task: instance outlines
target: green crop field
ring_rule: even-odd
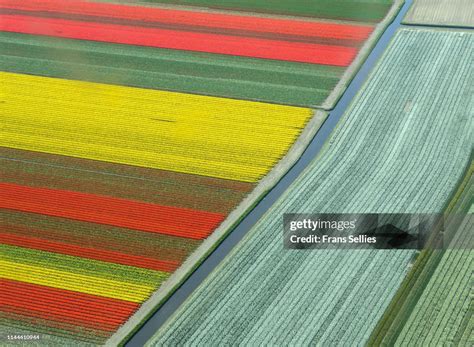
[[[37,74],[51,77],[66,78],[75,78],[92,82],[103,82],[144,88],[170,90],[219,96],[231,96],[235,98],[300,105],[318,105],[323,103],[344,73],[344,67],[287,62],[283,61],[246,58],[235,56],[152,48],[53,38],[2,32],[0,36],[0,44],[2,48],[0,63],[9,72]]]
[[[380,20],[391,6],[392,0],[315,0],[311,1],[301,0],[295,0],[291,1],[283,0],[270,1],[264,0],[168,0],[142,0],[143,2],[173,4],[192,6],[199,6],[213,8],[237,10],[261,12],[276,14],[282,14],[317,17],[347,20],[364,21],[372,22]]]
[[[37,0],[30,4],[16,1],[3,5],[9,11],[26,11],[30,14],[51,12],[57,17],[50,24],[37,22],[51,19],[35,18],[36,25],[23,27],[23,23],[33,20],[15,16],[5,18],[5,29],[0,34],[0,63],[6,72],[135,87],[281,104],[331,109],[351,80],[377,39],[399,10],[403,0],[360,0],[316,1],[311,4],[300,1],[280,1],[276,3],[245,1],[239,4],[251,11],[275,11],[282,14],[311,15],[317,19],[284,17],[275,18],[256,13],[250,14],[173,6],[177,3],[190,5],[215,6],[231,10],[235,3],[163,1],[169,5],[148,6],[139,0],[137,6],[89,2],[63,10],[59,0],[51,0],[45,3]],[[75,25],[86,26],[99,18],[105,20],[94,34],[90,28],[80,35],[72,29]],[[52,25],[60,25],[54,36],[44,30]],[[98,34],[111,31],[115,32],[100,40]],[[74,21],[68,16],[80,16]],[[90,18],[79,25],[81,19]]]
[[[466,213],[472,213],[472,198],[474,191],[474,165],[471,161],[465,176],[458,189],[444,211],[445,222],[435,227],[426,248],[421,251],[411,269],[369,339],[368,346],[393,345],[418,345],[431,344],[464,345],[472,331],[472,326],[469,332],[469,323],[472,317],[472,311],[466,303],[467,295],[464,286],[468,283],[464,280],[470,277],[469,267],[461,274],[465,278],[453,277],[454,272],[459,272],[457,260],[469,266],[473,243],[466,233],[471,233],[472,227],[472,215],[465,220]],[[434,326],[432,321],[440,317],[445,317],[446,321],[435,328],[441,332],[435,339],[430,332]],[[455,299],[446,297],[446,288],[453,288],[453,283],[456,279],[463,283],[455,285],[452,293]],[[442,306],[448,300],[452,305]],[[443,250],[446,245],[448,251]]]
[[[472,294],[474,259],[474,252],[468,245],[473,245],[472,218],[467,218],[459,228],[453,243],[457,243],[453,249],[448,249],[443,255],[439,264],[395,343],[396,346],[444,345],[463,346],[472,346],[474,342],[473,328],[474,329]],[[466,249],[457,248],[461,245],[466,245]]]
[[[473,83],[474,67],[468,54],[474,50],[474,35],[464,32],[403,29],[399,31],[383,57],[331,136],[322,152],[223,262],[190,297],[148,344],[152,346],[194,344],[208,345],[243,344],[317,344],[326,345],[343,344],[358,345],[366,342],[403,280],[415,255],[415,251],[337,250],[297,251],[283,249],[282,233],[284,213],[320,212],[335,213],[419,213],[442,212],[469,165],[474,131],[472,120],[474,101],[467,92]]]

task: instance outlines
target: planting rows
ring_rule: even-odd
[[[208,97],[107,85],[6,73],[0,73],[1,77],[8,82],[4,91],[9,100],[5,107],[6,114],[2,119],[5,135],[0,142],[2,146],[159,169],[250,182],[256,182],[266,174],[282,157],[311,116],[311,111],[307,109]],[[33,109],[37,116],[34,123],[30,122]]]
[[[42,319],[49,322],[52,327],[61,328],[65,331],[67,327],[77,332],[83,329],[112,331],[122,324],[137,307],[135,303],[60,289],[48,286],[44,286],[6,279],[2,279],[2,293],[1,293],[3,309],[6,318],[21,314],[31,321]],[[96,311],[98,314],[89,314]]]
[[[75,1],[45,0],[0,0],[0,63],[5,87],[2,95],[0,213],[2,221],[0,275],[2,279],[2,332],[41,333],[47,344],[118,344],[159,305],[252,205],[267,191],[293,163],[324,120],[326,113],[296,106],[332,106],[383,27],[395,13],[388,0],[381,7],[371,2],[347,1],[335,11],[350,22],[268,17],[254,15]],[[356,3],[370,18],[345,18],[343,12]],[[326,9],[332,7],[323,4],[318,10],[321,18],[333,18]]]
[[[113,44],[10,33],[0,33],[0,62],[9,72],[27,73],[52,77],[81,79],[93,82],[99,82],[154,89],[174,90],[186,92],[288,104],[305,105],[318,105],[322,104],[341,77],[345,68],[336,66],[295,63],[273,60],[269,60],[175,50],[169,50]]]
[[[68,290],[138,303],[146,299],[156,286],[160,285],[169,275],[163,272],[91,260],[87,260],[70,256],[10,246],[1,245],[2,255],[3,255],[1,272],[2,278],[50,287]],[[95,315],[94,311],[88,314]]]
[[[101,195],[162,205],[195,209],[223,214],[229,213],[253,188],[254,184],[160,170],[95,161],[36,152],[32,152],[7,148],[2,148],[2,178],[4,182],[20,185],[28,185],[32,187],[43,187],[46,180],[48,188],[60,190],[72,190],[83,193]]]
[[[439,345],[470,346],[474,341],[473,328],[473,316],[472,287],[474,263],[474,253],[472,246],[474,241],[472,217],[466,219],[459,228],[453,241],[456,245],[446,251],[442,257],[440,262],[408,319],[396,342],[396,346],[417,345]],[[465,248],[459,247],[464,244]]]
[[[472,270],[474,266],[472,229],[474,206],[472,202],[474,191],[473,173],[474,167],[471,153],[471,160],[466,173],[455,194],[444,211],[444,221],[434,227],[426,248],[421,251],[383,316],[372,333],[368,342],[369,346],[391,345],[399,346],[438,345],[471,346],[474,342],[474,328],[472,300]],[[443,32],[441,26],[455,26],[472,27],[472,13],[474,9],[470,1],[434,1],[415,0],[404,20],[405,24],[426,25],[425,30],[434,34]],[[465,117],[472,120],[472,99],[469,88],[465,89],[461,87],[460,92],[468,106]],[[467,68],[468,84],[472,85],[472,63]],[[472,37],[472,32],[455,29],[460,31],[453,40],[465,34]],[[471,134],[474,130],[471,120],[467,126]],[[468,50],[468,56],[472,56],[472,43]],[[445,85],[440,85],[440,91],[444,91]]]
[[[321,154],[257,224],[240,244],[190,297],[149,343],[153,345],[180,345],[188,343],[208,345],[233,344],[318,344],[325,345],[348,344],[357,345],[365,343],[403,280],[415,255],[413,250],[366,250],[362,251],[334,250],[297,251],[284,249],[281,240],[283,214],[292,212],[343,213],[440,213],[455,190],[469,164],[474,130],[468,115],[473,106],[467,95],[459,92],[470,88],[473,73],[469,53],[474,47],[474,35],[456,32],[434,32],[404,29],[399,31],[382,59],[328,141]]]
[[[1,208],[41,214],[121,227],[176,236],[186,237],[194,239],[203,239],[222,222],[224,215],[205,212],[131,201],[67,191],[61,191],[44,188],[34,188],[0,182],[0,192],[5,196],[0,203]]]
[[[4,73],[10,83],[6,95],[8,113],[3,117],[5,134],[2,151],[3,183],[0,183],[3,230],[0,240],[2,249],[1,277],[13,286],[4,312],[7,326],[95,343],[104,343],[170,276],[252,190],[256,184],[286,153],[312,115],[311,110],[299,108],[147,90]],[[128,309],[115,319],[106,318],[98,306],[82,304],[85,295],[104,300],[115,300]],[[54,290],[78,296],[81,303],[71,300],[73,306],[78,306],[79,314],[63,308],[61,295],[54,295]],[[188,159],[189,173],[180,173],[177,167],[167,167],[158,162],[180,165]],[[43,290],[53,291],[49,298],[36,302]],[[144,167],[142,158],[151,158],[152,168]],[[239,179],[234,175],[245,172],[245,167],[249,168],[250,174]],[[255,133],[267,142],[255,141]],[[37,289],[38,295],[29,295]]]
[[[203,52],[258,58],[318,64],[342,66],[348,66],[358,51],[352,47],[322,45],[295,41],[290,47],[286,41],[268,40],[257,38],[249,38],[241,39],[236,37],[217,34],[197,33],[158,29],[145,27],[139,29],[122,25],[108,24],[97,24],[84,21],[74,21],[52,18],[43,18],[39,17],[33,19],[29,16],[11,15],[5,15],[2,20],[5,31],[39,35],[45,35],[84,40],[92,40],[124,44]]]
[[[456,193],[443,213],[446,218],[443,224],[435,227],[427,247],[421,251],[409,273],[400,287],[384,315],[373,332],[369,341],[369,346],[390,345],[411,345],[436,344],[469,345],[468,341],[472,338],[472,310],[469,306],[469,296],[466,292],[466,285],[470,285],[472,254],[473,241],[471,233],[472,227],[472,198],[474,190],[473,174],[474,166],[472,162]],[[458,260],[468,267],[464,271],[459,269]],[[432,324],[441,317],[447,318],[443,323]],[[445,293],[449,288],[449,296]],[[438,332],[433,334],[434,328]],[[453,276],[458,273],[460,277]],[[471,215],[466,215],[470,210]],[[456,281],[461,282],[454,285]]]
[[[404,23],[408,24],[442,26],[453,26],[474,27],[474,7],[471,0],[414,0],[414,1],[409,11],[404,19]]]
[[[63,219],[53,219],[46,217],[10,211],[2,212],[2,216],[5,223],[5,232],[1,237],[2,243],[14,246],[25,247],[46,251],[104,261],[110,261],[114,263],[170,272],[176,269],[192,251],[200,244],[201,240],[185,239],[171,236],[152,233],[143,234],[142,232],[133,230]],[[34,231],[34,235],[30,234]]]
[[[383,5],[370,2],[346,1],[338,6],[323,4],[319,9],[322,18],[328,18],[325,8],[357,7],[367,14],[375,5],[377,14],[369,24],[358,19],[352,23],[264,17],[189,10],[97,3],[75,0],[64,7],[61,0],[32,0],[27,3],[19,0],[1,0],[0,7],[2,11],[1,60],[7,71],[46,76],[169,90],[294,105],[331,108],[352,76],[361,59],[367,54],[367,41],[373,42],[390,17],[379,28],[376,24],[395,13],[390,11],[392,0],[383,1]]]
[[[208,0],[141,0],[142,2],[186,5],[225,9],[251,11],[304,16],[310,16],[318,18],[325,18],[358,21],[377,21],[381,19],[389,8],[392,2],[391,0],[364,0],[360,1],[348,0],[337,0],[333,1],[321,0],[315,0],[310,2],[303,0],[295,0],[291,1],[279,0],[270,2],[263,0],[246,0],[230,1]]]
[[[7,326],[95,343],[104,343],[219,225],[232,210],[251,192],[255,185],[286,153],[312,115],[311,110],[299,108],[147,90],[4,73],[9,82],[5,115],[2,119],[6,136],[2,137],[2,177],[0,206],[5,209],[1,216],[5,228],[0,238],[3,253],[1,277],[17,286],[12,291],[4,311]],[[98,306],[82,304],[85,296],[115,301],[127,307],[117,319],[106,319]],[[59,291],[79,296],[80,303],[70,299],[79,312],[63,308],[61,296],[53,293]],[[37,302],[42,290],[52,291],[48,298]],[[29,295],[37,289],[38,295]]]

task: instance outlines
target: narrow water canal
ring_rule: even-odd
[[[160,308],[157,312],[153,314],[143,326],[127,343],[126,347],[142,347],[187,298],[245,235],[261,217],[276,201],[317,155],[339,120],[366,79],[374,66],[387,47],[396,30],[401,26],[401,22],[409,8],[413,0],[406,0],[395,20],[389,25],[348,87],[334,109],[330,113],[326,121],[317,133],[303,154],[297,162],[278,183],[256,206],[196,270],[183,284]]]

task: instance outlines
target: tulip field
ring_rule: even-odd
[[[376,62],[364,83],[356,74],[405,1],[401,0],[238,0],[89,0],[0,0],[0,170],[0,334],[10,340],[20,336],[36,336],[33,345],[70,346],[116,346],[125,344],[192,274],[220,243],[277,183],[293,182],[243,238],[163,324],[155,327],[147,346],[306,345],[473,345],[472,272],[474,261],[472,249],[453,246],[472,243],[472,219],[464,218],[447,250],[344,249],[286,250],[281,239],[284,213],[444,213],[472,211],[472,152],[474,135],[472,89],[474,38],[465,0],[448,13],[446,1],[433,0],[434,12],[423,11],[426,1],[416,0],[401,30],[385,32],[394,39],[382,42],[368,62]],[[329,115],[330,119],[303,158],[315,156],[299,176],[287,172],[308,162],[298,160]],[[342,103],[336,104],[353,79],[358,90]],[[426,25],[451,25],[451,29],[420,27]],[[389,47],[377,58],[384,44]]]
[[[337,84],[343,73],[345,67],[324,65],[304,64],[275,60],[266,60],[253,58],[175,50],[169,50],[146,47],[38,36],[1,32],[0,37],[2,48],[0,60],[10,72],[27,73],[63,78],[77,78],[83,80],[144,88],[170,90],[207,95],[228,96],[235,98],[299,105],[309,105],[323,102],[332,88]],[[193,72],[188,74],[182,74],[187,71]],[[87,70],[83,67],[87,62]],[[16,59],[19,54],[22,59]]]
[[[2,232],[0,236],[2,296],[1,333],[40,334],[47,343],[64,345],[93,344],[116,344],[128,336],[186,277],[255,202],[278,181],[299,156],[328,114],[308,107],[332,107],[381,32],[399,8],[390,1],[357,3],[366,13],[352,17],[347,14],[356,1],[347,1],[339,8],[322,2],[310,10],[312,18],[260,15],[260,8],[246,8],[257,13],[208,10],[169,6],[74,0],[0,0],[0,78],[4,82],[1,95],[1,147],[2,180],[0,184]],[[284,6],[276,11],[294,16],[291,7]]]
[[[250,103],[243,101],[201,96],[193,96],[153,90],[143,90],[126,87],[7,73],[1,73],[1,77],[8,82],[5,92],[12,97],[5,106],[6,114],[4,118],[6,136],[1,140],[0,145],[8,147],[165,170],[255,183],[278,162],[311,116],[311,109]],[[34,123],[29,124],[32,108],[36,108],[35,102],[46,99],[50,102],[39,106],[43,114],[36,117]],[[259,148],[259,156],[255,155],[255,148]]]
[[[77,0],[69,1],[66,7],[62,0],[1,0],[0,7],[3,11],[0,61],[5,71],[52,77],[216,96],[299,106],[332,108],[373,44],[400,6],[401,0],[393,0],[365,1],[344,0],[340,7],[321,2],[311,12],[319,19],[308,20],[301,18],[273,18],[244,13],[207,11],[165,7],[135,6]],[[355,6],[362,10],[363,16],[348,17],[343,14]],[[286,12],[291,13],[289,2],[282,1]],[[327,21],[334,18],[344,21]]]
[[[186,96],[174,93],[71,81],[17,74],[3,73],[1,77],[8,81],[1,143],[4,147],[0,205],[4,210],[3,215],[1,275],[8,292],[5,307],[7,325],[41,331],[89,342],[102,343],[136,311],[216,228],[265,175],[286,153],[312,115],[308,109],[198,96]],[[101,310],[103,306],[110,307],[114,314]],[[76,308],[63,307],[65,301]]]

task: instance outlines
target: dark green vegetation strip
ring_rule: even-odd
[[[325,100],[342,75],[344,68],[338,67],[238,57],[185,51],[171,50],[55,38],[9,33],[0,33],[0,64],[4,71],[20,73],[146,88],[167,90],[286,104],[306,106],[318,106]]]
[[[235,10],[252,11],[276,14],[282,14],[344,20],[375,22],[382,19],[392,4],[392,0],[314,0],[310,1],[306,0],[275,0],[271,1],[265,0],[144,0],[144,2],[173,4]]]

